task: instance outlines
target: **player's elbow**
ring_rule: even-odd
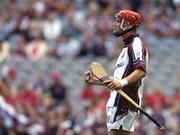
[[[139,70],[138,68],[138,73],[140,78],[144,78],[146,76],[146,72],[142,70]]]
[[[141,78],[144,78],[146,76],[146,72],[142,71],[141,72]]]

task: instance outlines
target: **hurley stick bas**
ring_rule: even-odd
[[[167,129],[161,125],[157,120],[152,117],[139,105],[131,98],[123,91],[121,90],[115,90],[128,101],[133,105],[143,114],[148,117],[151,121],[157,125],[160,131],[164,131]],[[102,82],[103,82],[108,79],[109,79],[108,75],[106,71],[100,63],[96,62],[92,62],[90,68],[92,75],[96,77],[96,78]]]

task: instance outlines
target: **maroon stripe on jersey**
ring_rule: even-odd
[[[116,96],[114,104],[114,106],[117,106],[119,104],[119,100],[120,94],[117,93]],[[126,68],[122,78],[125,78],[123,77],[127,76],[130,66],[130,64],[128,64]]]
[[[118,106],[120,105],[121,101],[120,99],[122,98],[120,97],[124,98],[118,93],[117,92],[115,99],[114,106]],[[116,113],[115,114],[113,122],[115,122],[118,115],[121,114],[128,113],[123,111],[127,111],[127,109],[123,110],[122,108],[120,109],[119,110],[119,106],[118,108],[118,109]],[[122,78],[126,77],[129,71],[130,66],[130,62],[127,66]]]
[[[146,58],[145,54],[146,56],[146,50],[144,46],[142,44],[142,49],[143,53],[142,56],[143,60],[137,59],[135,57],[132,44],[129,44],[128,49],[128,53],[130,60],[131,62],[132,60],[133,66],[134,71],[136,69],[144,70],[142,71],[146,72],[146,62],[144,58]]]

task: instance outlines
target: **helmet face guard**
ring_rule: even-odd
[[[118,19],[120,18],[116,18],[113,24],[113,34],[118,37],[131,30],[135,28],[135,27],[128,22],[128,21],[123,18]]]
[[[127,30],[133,27],[130,23],[123,18],[121,22],[120,27],[123,31]]]
[[[118,37],[126,33],[127,32],[137,28],[140,25],[141,21],[141,17],[138,13],[131,11],[127,10],[123,10],[121,11],[117,14],[116,15],[115,20],[113,24],[113,34]]]

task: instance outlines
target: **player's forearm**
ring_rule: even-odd
[[[137,69],[136,70],[129,75],[130,76],[125,77],[126,81],[127,79],[128,84],[132,84],[132,83],[136,82],[145,76],[146,74],[144,71]]]

